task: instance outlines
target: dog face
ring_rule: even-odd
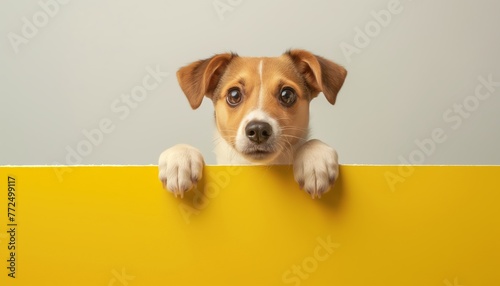
[[[217,128],[222,138],[241,155],[249,161],[264,163],[272,161],[281,154],[292,154],[294,146],[305,141],[308,133],[309,113],[309,102],[322,91],[330,103],[334,105],[337,94],[343,83],[347,73],[344,68],[332,62],[303,50],[292,50],[279,57],[271,58],[258,58],[240,57],[234,54],[220,54],[208,59],[198,61],[180,69],[177,74],[179,82],[193,109],[199,107],[204,95],[213,100]]]
[[[249,160],[266,162],[272,160],[278,155],[284,152],[290,152],[292,147],[300,140],[307,136],[309,112],[309,99],[310,95],[300,76],[295,70],[290,68],[290,59],[283,57],[278,58],[236,58],[226,70],[214,92],[213,102],[215,107],[217,127],[221,135],[232,147]]]

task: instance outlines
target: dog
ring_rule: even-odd
[[[209,58],[192,63],[179,69],[177,73],[177,79],[192,109],[197,109],[201,104],[204,97],[211,99],[215,108],[216,138],[215,151],[218,165],[247,165],[251,164],[280,165],[293,165],[294,177],[301,189],[305,190],[312,198],[319,198],[332,187],[339,174],[338,158],[336,150],[316,139],[309,140],[309,102],[322,91],[329,103],[333,105],[347,75],[345,68],[329,60],[304,50],[292,49],[277,57],[241,57],[234,53],[217,54]],[[202,177],[204,162],[202,154],[194,147],[180,143],[164,151],[159,158],[159,178],[165,188],[172,192],[177,197],[192,189]]]

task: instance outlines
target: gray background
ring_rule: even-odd
[[[479,76],[500,82],[500,2],[493,0],[468,1],[444,0],[400,1],[400,13],[392,14],[390,24],[375,24],[373,13],[385,10],[391,1],[360,1],[346,0],[324,1],[238,1],[234,0],[178,1],[70,1],[66,4],[42,0],[41,3],[52,3],[52,16],[43,17],[44,9],[37,1],[1,1],[0,20],[0,164],[156,164],[159,154],[166,148],[178,143],[188,143],[200,148],[208,164],[216,163],[212,150],[213,123],[211,101],[205,100],[200,109],[192,112],[177,83],[175,73],[178,68],[192,61],[221,52],[232,51],[248,56],[276,56],[290,48],[304,48],[344,65],[350,73],[334,107],[322,96],[312,102],[312,135],[335,147],[343,164],[398,164],[406,162],[424,164],[500,164],[500,87],[496,87],[487,100],[473,99]],[[122,119],[111,109],[112,103],[141,85],[148,67],[157,68],[170,74]],[[97,128],[104,117],[115,127],[81,156],[70,153],[89,142],[81,132]],[[363,30],[373,28],[369,42],[349,57],[342,50],[341,45],[354,45],[358,29]],[[466,100],[472,112],[461,116],[461,124],[442,119],[447,110]],[[24,17],[30,22],[41,24],[37,31],[16,48],[11,41],[12,33],[23,37]],[[422,152],[414,141],[429,138],[437,127],[444,133],[435,147]],[[228,5],[222,13],[215,8]]]

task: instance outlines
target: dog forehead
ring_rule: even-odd
[[[237,57],[232,60],[227,69],[228,78],[237,77],[260,79],[265,82],[273,79],[277,77],[283,77],[295,81],[300,80],[300,75],[296,70],[292,61],[287,56],[282,56],[278,57]]]
[[[226,70],[225,75],[230,78],[237,77],[249,77],[253,76],[258,75],[258,70],[260,59],[258,58],[241,57],[237,57],[232,59],[228,66]]]

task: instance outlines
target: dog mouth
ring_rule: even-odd
[[[276,152],[272,149],[274,148],[268,147],[264,147],[260,146],[258,147],[252,147],[248,148],[242,152],[242,153],[248,157],[249,157],[254,160],[262,160],[266,159]]]

